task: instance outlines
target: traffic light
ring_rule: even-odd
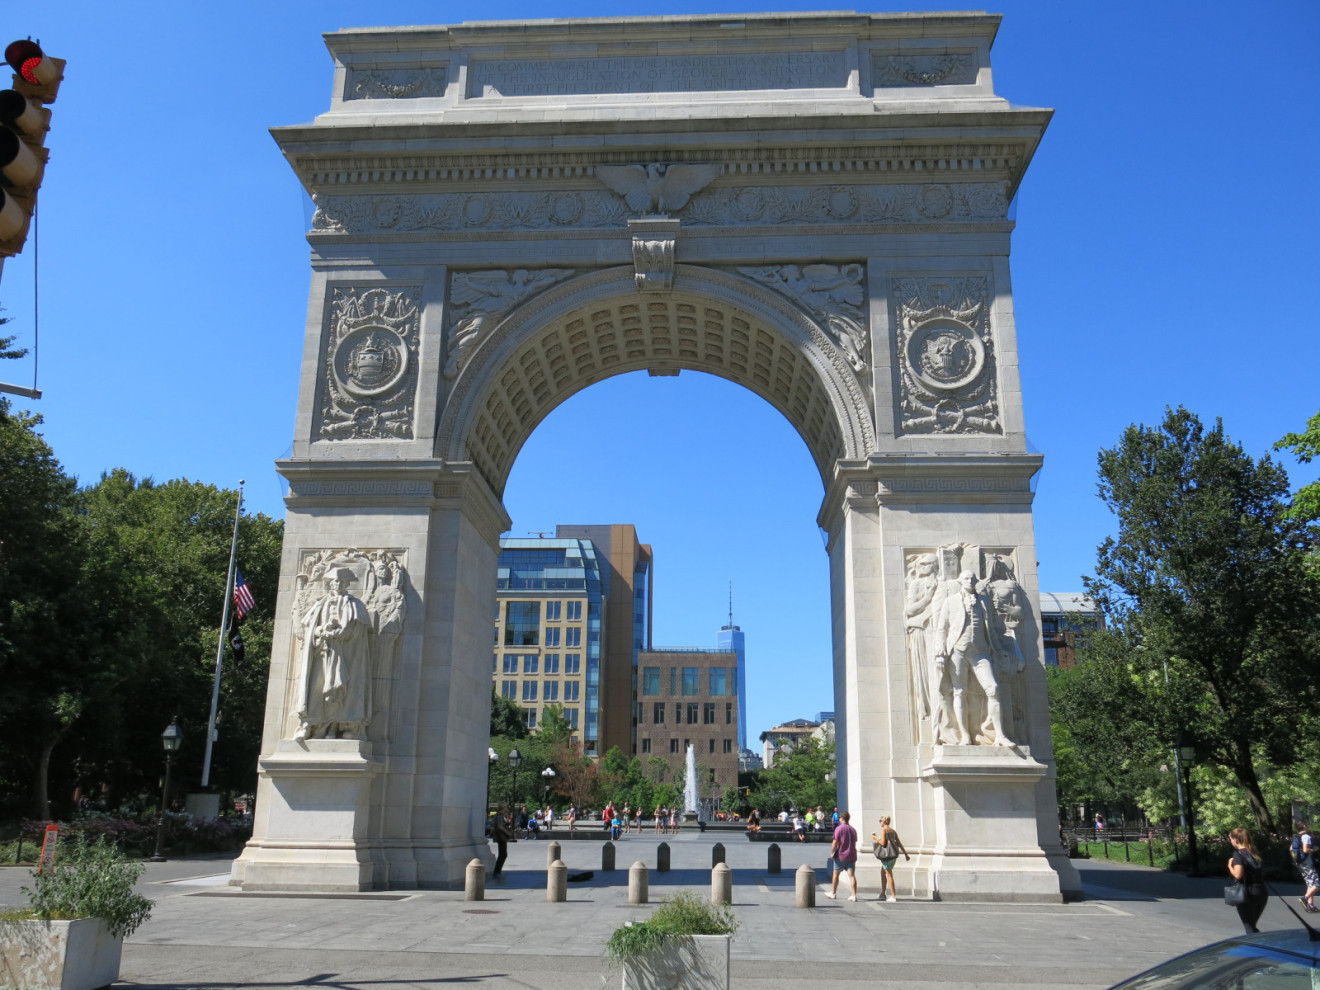
[[[5,59],[15,71],[12,89],[0,91],[0,259],[20,253],[25,242],[48,155],[44,143],[49,126],[50,112],[44,105],[55,101],[65,65],[64,61],[46,56],[38,44],[29,39],[11,43],[5,50]]]

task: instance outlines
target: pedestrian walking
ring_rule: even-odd
[[[855,872],[857,856],[857,832],[851,825],[849,812],[843,810],[840,814],[840,825],[834,830],[831,847],[832,883],[831,891],[825,895],[829,898],[835,900],[841,874],[847,872],[852,890],[849,901],[857,901],[857,884]]]
[[[1317,869],[1315,850],[1313,839],[1305,822],[1299,822],[1296,836],[1292,845],[1293,857],[1300,871],[1306,886],[1306,891],[1300,900],[1307,911],[1313,913],[1320,910],[1314,903],[1314,897],[1320,889],[1320,873]]]
[[[891,826],[891,816],[883,816],[879,819],[881,828],[879,835],[872,833],[873,851],[882,864],[880,901],[897,902],[896,887],[892,871],[898,855],[902,854],[906,860],[911,860],[902,844],[897,832]],[[886,883],[890,892],[886,896]]]
[[[655,819],[654,834],[661,834],[667,815],[667,807],[663,805],[657,805],[654,815]]]
[[[1264,884],[1262,861],[1246,829],[1238,827],[1230,831],[1229,840],[1235,852],[1228,861],[1228,868],[1234,879],[1245,887],[1245,900],[1235,906],[1247,934],[1253,934],[1259,931],[1256,925],[1268,902],[1268,892]]]
[[[491,877],[497,879],[502,878],[502,870],[507,858],[507,845],[512,837],[512,830],[506,817],[502,814],[497,814],[491,829],[491,836],[496,845],[497,854]]]
[[[577,810],[575,804],[570,804],[566,814],[568,829],[572,833],[575,829],[577,818]]]

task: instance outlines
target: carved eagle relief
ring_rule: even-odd
[[[595,167],[595,175],[610,189],[623,197],[630,208],[636,212],[666,214],[683,208],[694,194],[704,188],[720,174],[721,168],[715,164],[676,164],[672,165],[650,164],[621,166],[599,165]]]

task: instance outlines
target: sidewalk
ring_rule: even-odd
[[[567,904],[545,902],[545,841],[521,841],[511,846],[505,881],[490,881],[485,902],[464,902],[462,891],[405,891],[339,895],[244,894],[227,887],[227,858],[149,864],[142,889],[157,901],[153,918],[126,943],[121,977],[129,984],[162,990],[207,988],[316,986],[389,990],[455,983],[544,990],[620,985],[603,958],[604,941],[624,921],[644,918],[668,893],[681,888],[708,893],[712,836],[669,836],[673,871],[650,874],[651,906],[627,905],[627,869],[637,859],[654,866],[657,835],[631,836],[617,844],[617,871],[601,873],[598,843],[564,843],[563,856],[570,870],[596,870],[592,881],[570,884]],[[1074,904],[971,905],[923,902],[831,901],[820,848],[782,843],[784,872],[776,877],[765,873],[766,845],[726,839],[727,860],[734,873],[734,912],[741,926],[732,943],[733,984],[751,990],[798,990],[806,979],[814,990],[857,990],[862,983],[902,990],[939,986],[952,990],[1035,986],[1071,990],[1098,990],[1175,954],[1240,931],[1235,912],[1222,903],[1223,879],[1196,879],[1105,861],[1079,861],[1088,900]],[[794,909],[794,871],[803,860],[818,868],[818,908]],[[0,869],[0,903],[19,904],[27,870]],[[1261,923],[1262,929],[1296,926],[1282,906],[1272,902]],[[1300,884],[1279,888],[1295,898]]]

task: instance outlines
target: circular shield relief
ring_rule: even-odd
[[[945,392],[959,390],[972,383],[981,373],[985,364],[984,345],[972,328],[952,319],[936,319],[918,326],[909,336],[905,356],[910,372],[924,385],[932,390]]]
[[[335,352],[334,365],[338,379],[349,392],[360,397],[374,396],[387,392],[397,384],[407,370],[408,355],[404,341],[393,331],[380,327],[364,327],[349,333],[339,344]]]

